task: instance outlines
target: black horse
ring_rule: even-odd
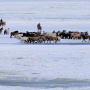
[[[89,38],[87,37],[89,36],[81,34],[81,38],[83,39],[82,42],[83,44],[83,41],[86,42],[88,41],[84,41]]]

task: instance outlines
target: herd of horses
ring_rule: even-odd
[[[13,36],[18,39],[21,41],[19,42],[32,43],[44,43],[48,42],[46,43],[51,42],[49,43],[54,42],[56,43],[61,41],[59,40],[61,39],[82,39],[82,43],[83,42],[85,41],[85,43],[87,38],[89,43],[90,39],[90,34],[89,36],[87,31],[85,32],[72,31],[68,31],[68,32],[65,30],[61,31],[57,31],[57,33],[55,30],[51,32],[47,32],[43,31],[42,33],[42,28],[40,23],[36,25],[38,26],[37,27],[38,31],[36,32],[28,32],[30,31],[23,32],[15,31],[10,33],[10,38],[12,38],[12,36]],[[3,29],[4,31],[4,35],[7,34],[5,35],[9,34],[10,29],[9,28],[4,30],[3,28],[4,27],[0,28],[0,33],[1,35]],[[1,26],[6,25],[6,22],[2,22],[4,23],[0,23]]]
[[[82,39],[82,43],[83,42],[85,41],[85,43],[87,38],[89,43],[90,39],[90,34],[89,36],[87,31],[85,32],[78,32],[70,31],[66,32],[66,30],[62,30],[64,31],[60,31],[54,32],[56,31],[50,32],[44,32],[46,31],[40,32],[42,31],[34,32],[28,32],[30,31],[23,32],[15,31],[10,33],[10,38],[12,38],[12,36],[13,36],[18,39],[21,41],[19,42],[32,43],[45,43],[48,42],[46,43],[56,42],[54,43],[60,42],[60,39]]]
[[[0,29],[0,33],[1,35],[3,29],[4,31],[4,34],[9,34],[9,28],[4,30],[5,29],[2,27]],[[4,26],[6,25],[6,21],[5,23],[1,18],[0,22],[0,26]]]
[[[53,35],[50,31],[50,33],[43,33],[42,35],[41,31],[37,32],[30,32],[26,31],[25,33],[17,31],[12,32],[10,34],[10,38],[12,38],[12,36],[13,36],[18,39],[21,41],[19,42],[30,43],[45,43],[47,40],[47,44],[49,41],[51,44],[52,41],[56,43],[59,41],[60,41],[60,37],[54,36]],[[51,37],[51,35],[52,35],[52,36]]]

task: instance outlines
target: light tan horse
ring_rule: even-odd
[[[76,34],[71,34],[71,38],[76,39],[80,39],[81,37],[81,33],[74,33]]]
[[[58,40],[59,42],[60,40],[58,37],[46,36],[47,40],[47,44],[49,40],[51,44],[51,41],[55,41],[56,44]]]
[[[28,42],[30,42],[31,44],[31,42],[35,43],[35,41],[38,41],[40,37],[28,37]]]

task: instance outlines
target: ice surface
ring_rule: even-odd
[[[61,39],[60,44],[26,44],[20,43],[20,41],[14,38],[10,38],[10,34],[8,35],[3,35],[3,31],[0,37],[0,86],[1,84],[0,89],[5,90],[5,89],[10,90],[13,88],[13,90],[21,89],[24,90],[41,90],[39,89],[46,90],[44,89],[51,90],[65,90],[63,89],[72,90],[76,90],[80,89],[89,90],[90,88],[90,71],[89,73],[90,67],[90,54],[89,56],[90,51],[90,47],[88,43],[83,43],[82,45],[82,40],[76,40],[70,39],[72,40],[65,39]],[[79,0],[78,2],[72,1],[66,2],[68,1],[56,1],[52,2],[48,1],[44,2],[15,2],[4,2],[0,3],[0,18],[7,22],[6,27],[5,25],[3,29],[10,28],[10,32],[13,31],[17,30],[21,32],[32,31],[37,31],[37,29],[36,25],[40,22],[42,27],[43,27],[43,31],[64,30],[64,29],[68,31],[78,31],[82,32],[83,31],[88,31],[90,34],[90,11],[89,13],[90,7],[90,2],[88,1],[83,1]],[[51,83],[51,81],[50,80],[55,80],[53,81],[57,83]]]

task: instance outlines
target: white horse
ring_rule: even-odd
[[[24,35],[22,34],[19,34],[15,35],[15,38],[19,39]]]
[[[4,30],[4,35],[7,34],[5,35],[9,34],[10,29],[9,28]]]
[[[28,41],[28,37],[21,37],[20,40],[20,42],[24,42],[24,43]]]
[[[56,33],[51,32],[47,32],[43,31],[43,34],[46,36],[56,37]]]

